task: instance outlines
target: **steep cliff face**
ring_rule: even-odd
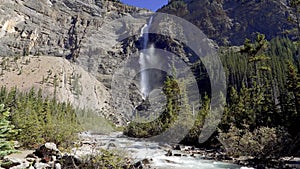
[[[64,0],[60,1],[50,0],[42,0],[38,1],[30,0],[1,0],[0,9],[0,36],[1,40],[0,42],[1,56],[18,55],[26,55],[30,54],[35,55],[44,55],[65,56],[70,58],[79,55],[81,49],[85,43],[85,39],[99,30],[104,22],[108,22],[119,18],[127,14],[139,12],[139,9],[108,1],[95,0],[86,0],[82,1],[72,0]]]
[[[109,91],[112,75],[124,58],[123,46],[119,41],[120,38],[130,36],[140,31],[144,21],[137,21],[138,26],[126,24],[126,21],[121,20],[124,16],[131,17],[137,14],[147,13],[148,11],[110,1],[96,0],[64,0],[60,1],[52,0],[0,0],[0,53],[2,66],[1,67],[1,85],[10,87],[15,86],[25,91],[32,87],[44,89],[46,94],[53,95],[54,87],[52,82],[55,74],[58,78],[58,83],[56,88],[57,98],[63,101],[69,101],[77,107],[96,110],[115,123],[121,125],[126,124],[126,119],[122,114],[118,114],[114,111],[116,107],[111,102],[112,98]],[[41,83],[49,76],[51,82],[47,83]],[[70,82],[76,80],[75,90]],[[32,57],[26,58],[22,57],[28,55]],[[40,56],[38,59],[33,57]],[[26,60],[31,60],[30,63]]]
[[[157,11],[172,14],[186,19],[194,24],[198,27],[210,38],[216,41],[220,45],[240,45],[244,43],[245,38],[252,38],[256,32],[264,33],[268,40],[279,35],[284,35],[286,30],[290,30],[294,25],[288,21],[288,17],[293,14],[286,1],[284,0],[243,0],[245,1],[237,0],[218,0],[214,1],[208,0],[172,0],[169,4]]]
[[[88,71],[92,73],[108,87],[110,85],[108,80],[118,65],[124,58],[123,46],[119,42],[122,37],[128,37],[138,34],[145,21],[135,20],[136,25],[129,24],[120,18],[129,17],[134,18],[134,15],[150,12],[145,10],[110,1],[96,0],[64,0],[60,1],[50,0],[42,0],[38,1],[32,0],[0,0],[0,56],[15,56],[40,55],[64,57],[68,59],[75,60]]]

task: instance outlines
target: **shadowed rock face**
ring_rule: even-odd
[[[207,0],[173,0],[167,5],[158,11],[161,12],[172,14],[188,20],[197,26],[210,38],[216,41],[220,45],[243,45],[245,38],[250,38],[254,37],[256,32],[265,33],[267,40],[279,35],[284,35],[284,31],[288,30],[296,26],[287,20],[292,13],[291,9],[287,5],[286,0],[246,0],[242,1],[238,0],[219,0],[215,1]]]
[[[0,9],[0,42],[1,56],[20,55],[26,55],[30,54],[35,55],[47,55],[62,56],[70,58],[79,56],[86,43],[86,38],[98,31],[104,23],[117,19],[127,14],[140,12],[138,8],[130,7],[121,4],[108,1],[95,0],[64,0],[60,1],[50,0],[42,0],[38,1],[32,0],[1,0]]]
[[[110,1],[96,0],[63,0],[59,1],[53,0],[0,0],[0,56],[20,56],[31,55],[40,56],[38,55],[64,57],[70,60],[74,60],[87,71],[91,73],[106,86],[110,88],[110,80],[113,73],[117,67],[124,59],[127,53],[132,53],[132,49],[129,44],[122,45],[119,41],[124,37],[129,37],[139,34],[141,28],[144,24],[144,20],[136,20],[136,25],[121,20],[124,16],[131,17],[137,14],[143,14],[149,11]]]

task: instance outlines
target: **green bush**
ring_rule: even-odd
[[[86,169],[91,169],[89,168],[98,169],[112,169],[110,168],[116,169],[120,169],[129,168],[130,164],[128,162],[130,161],[125,158],[126,157],[121,156],[119,152],[115,152],[111,150],[109,151],[102,149],[96,154],[84,156],[82,160],[83,162],[79,168]]]
[[[232,124],[228,132],[224,132],[220,131],[219,135],[219,139],[222,143],[225,149],[228,154],[235,157],[244,156],[251,156],[260,159],[266,159],[275,158],[279,157],[283,150],[289,143],[289,136],[285,130],[281,128],[277,128],[261,127],[257,128],[253,131],[250,131],[246,125],[244,129],[237,128]]]
[[[13,144],[12,139],[18,132],[18,130],[16,130],[14,125],[11,124],[11,121],[9,121],[10,112],[6,109],[4,108],[4,104],[0,104],[0,159],[9,154],[16,152],[16,151],[14,148],[14,142]]]

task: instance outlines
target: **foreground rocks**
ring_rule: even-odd
[[[1,164],[0,168],[11,169],[22,169],[26,168],[31,169],[64,169],[85,168],[89,168],[92,166],[97,167],[97,165],[94,165],[95,161],[91,162],[84,159],[83,160],[84,156],[78,156],[73,154],[63,153],[57,148],[56,144],[52,143],[46,143],[35,150],[29,151],[31,150],[21,151],[19,153],[10,155],[5,157]],[[124,157],[126,160],[126,162],[122,168],[127,169],[140,169],[151,168],[149,164],[150,164],[150,159],[145,159],[131,164],[131,160]],[[91,156],[90,160],[94,160],[93,155],[95,154],[88,154]],[[91,145],[93,144],[88,144]]]
[[[54,143],[46,143],[37,149],[33,151],[20,151],[19,153],[10,155],[5,157],[1,165],[2,168],[23,169],[23,168],[36,169],[49,169],[47,168],[59,169],[68,167],[70,163],[70,161],[79,161],[77,157],[70,155],[62,155],[62,154]],[[75,165],[79,163],[73,163],[72,166],[75,167]]]
[[[283,157],[279,159],[272,159],[265,161],[260,160],[254,157],[248,156],[241,156],[237,158],[236,158],[229,156],[223,151],[219,149],[202,149],[191,146],[175,145],[170,149],[166,150],[166,156],[178,156],[176,157],[185,156],[190,156],[195,158],[199,158],[207,160],[212,160],[219,161],[236,164],[243,166],[265,169],[268,168],[280,168],[289,169],[300,168],[300,158],[294,157]]]

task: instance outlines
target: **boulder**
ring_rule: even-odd
[[[181,152],[181,148],[180,145],[175,145],[173,149],[176,150],[180,150]]]
[[[114,148],[117,146],[113,143],[109,143],[107,146],[107,149]]]
[[[12,167],[20,165],[22,162],[22,161],[18,159],[19,160],[15,159],[7,159],[7,158],[3,160],[1,164],[1,167],[6,169],[7,168],[12,168]]]
[[[24,162],[17,166],[12,167],[9,169],[21,169],[28,168],[30,165],[30,163],[26,161],[27,162]]]
[[[35,169],[46,169],[52,167],[48,164],[44,163],[35,163],[34,166]]]
[[[31,162],[36,162],[36,158],[26,158],[26,161]]]
[[[142,160],[142,163],[145,164],[150,164],[150,161],[152,161],[152,159],[148,159],[146,158]]]
[[[175,153],[174,156],[181,157],[182,155],[178,153]]]
[[[146,158],[147,159],[144,159],[135,163],[133,166],[134,169],[140,169],[149,168],[150,161],[152,161],[152,159],[150,159],[150,160]]]
[[[82,164],[82,160],[78,157],[71,155],[69,155],[65,154],[62,158],[62,168],[76,168]]]
[[[168,150],[167,152],[168,153],[164,155],[168,156],[172,156],[172,150]]]
[[[27,153],[26,158],[32,158],[37,159],[38,157],[32,153],[28,154]]]
[[[1,167],[5,168],[20,167],[24,166],[28,164],[30,164],[26,161],[25,157],[26,159],[27,154],[29,154],[33,152],[29,150],[26,151],[20,151],[17,153],[11,154],[7,156],[5,156],[1,164]],[[25,168],[27,167],[22,167]],[[23,166],[20,166],[21,165]]]
[[[34,155],[35,155],[40,158],[42,158],[43,162],[48,162],[52,160],[52,156],[57,156],[57,158],[61,154],[57,147],[55,143],[45,143],[45,144],[41,146],[37,149],[35,150]]]
[[[56,163],[55,165],[55,169],[61,169],[62,167],[60,163]]]

